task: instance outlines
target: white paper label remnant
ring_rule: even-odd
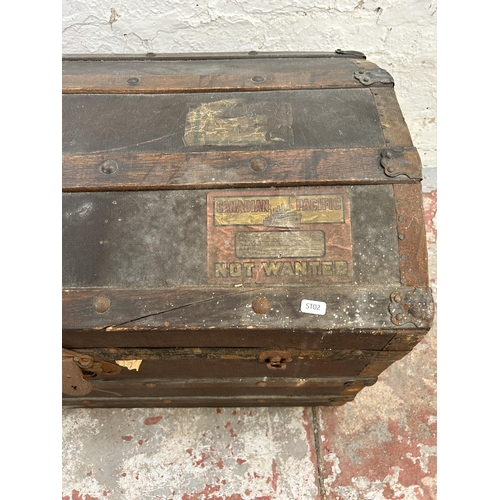
[[[319,315],[326,315],[326,303],[318,301],[308,300],[305,299],[301,301],[301,306],[300,311],[304,313],[314,314]]]
[[[125,367],[129,370],[134,370],[139,371],[139,368],[142,362],[142,360],[115,360],[115,363],[121,366]]]

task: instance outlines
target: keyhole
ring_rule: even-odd
[[[266,363],[269,363],[271,366],[276,367],[281,367],[284,360],[283,358],[279,357],[274,357],[272,358],[268,358],[266,359]]]

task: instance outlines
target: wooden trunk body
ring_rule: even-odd
[[[428,281],[426,240],[423,216],[420,161],[396,99],[392,77],[356,52],[327,53],[150,55],[144,56],[69,56],[63,59],[63,405],[100,407],[340,405],[352,400],[363,387],[374,384],[381,371],[410,352],[429,330],[433,317],[433,303]]]

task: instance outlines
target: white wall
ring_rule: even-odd
[[[436,0],[271,0],[263,1],[235,0],[145,1],[131,0],[117,3],[99,0],[63,0],[63,53],[143,53],[249,51],[333,51],[338,48],[364,52],[369,60],[388,70],[395,79],[397,96],[414,142],[420,153],[424,168],[436,168]]]

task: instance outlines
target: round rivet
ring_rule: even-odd
[[[261,382],[257,382],[256,385],[259,387],[265,387],[267,386],[267,382],[259,381]]]
[[[104,313],[109,309],[110,305],[110,301],[107,297],[101,296],[99,296],[94,298],[93,302],[93,306],[96,312],[100,313]]]
[[[391,151],[387,151],[386,153],[386,157],[390,159],[394,156],[393,155]]]
[[[394,297],[394,301],[396,302],[400,302],[401,300],[401,296],[398,294],[397,293]]]
[[[402,254],[401,256],[401,260],[405,261],[407,260],[407,256],[406,254]]]
[[[390,167],[386,170],[390,173],[394,172],[394,168],[392,167]]]
[[[263,297],[257,297],[253,300],[252,305],[252,307],[254,311],[258,314],[266,314],[270,307],[270,304],[267,298]]]
[[[355,350],[354,349],[353,354],[358,356],[363,354],[364,353],[360,350]]]
[[[144,384],[145,386],[145,387],[149,388],[153,388],[156,387],[156,383],[150,382]]]
[[[253,56],[258,55],[258,52],[256,51],[252,51],[248,52],[249,57],[250,56]]]
[[[165,327],[167,327],[171,324],[167,321],[165,321],[164,324]]]
[[[164,399],[163,398],[162,403],[168,404],[172,402],[172,401],[168,399]]]
[[[131,77],[127,79],[127,83],[130,85],[135,85],[139,83],[140,79],[136,77]]]
[[[399,221],[403,221],[404,219],[404,218],[401,214],[398,218]]]
[[[156,54],[151,52],[147,52],[149,53],[146,53],[146,57],[156,57]]]
[[[406,283],[406,279],[404,278],[403,277],[400,281],[401,284],[405,285]]]
[[[363,82],[368,83],[370,81],[368,77],[364,77],[363,80]]]
[[[398,237],[400,240],[404,240],[405,238],[404,234],[398,234]]]
[[[81,400],[82,404],[88,405],[92,403],[90,400],[82,400],[82,402]]]
[[[251,78],[251,81],[255,83],[260,83],[264,82],[266,78],[262,76],[258,75]]]
[[[117,163],[113,160],[107,160],[101,164],[101,172],[105,174],[112,174],[116,171],[118,167]]]
[[[401,314],[397,314],[396,317],[397,320],[401,320],[403,319],[403,315]]]
[[[255,157],[257,158],[253,158],[250,162],[250,167],[253,171],[258,172],[264,171],[267,167],[267,163],[265,159],[261,157]]]
[[[363,70],[359,70],[358,73],[360,75],[364,74],[366,72]]]

